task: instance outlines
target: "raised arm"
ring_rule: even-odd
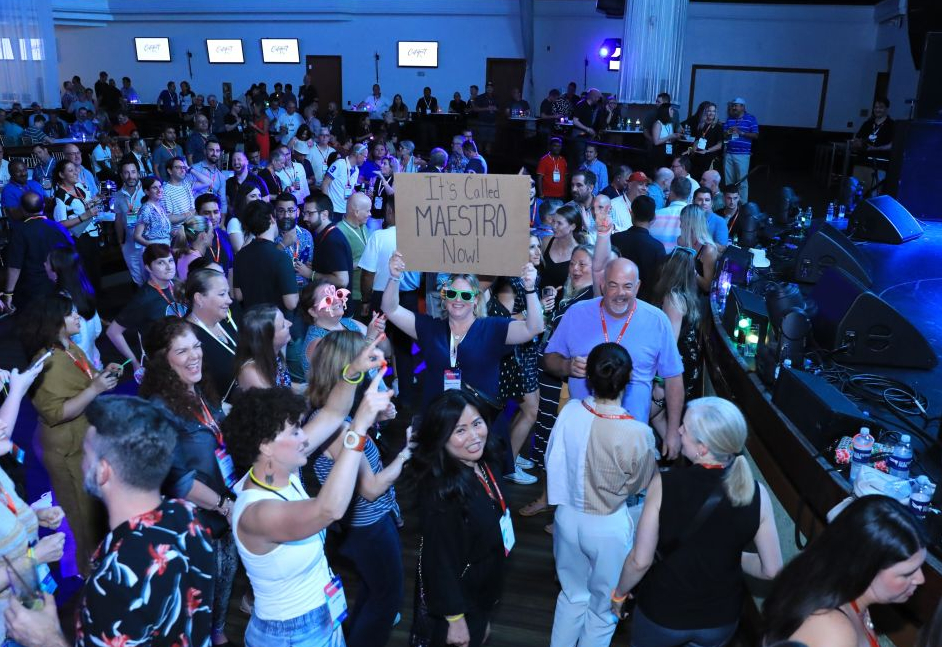
[[[391,255],[389,263],[390,279],[384,289],[381,306],[384,313],[389,321],[413,339],[417,339],[416,323],[415,314],[399,304],[399,282],[405,269],[405,265],[402,254],[397,250]]]
[[[527,342],[543,332],[545,325],[542,306],[535,288],[536,268],[529,262],[523,269],[521,276],[526,294],[526,300],[527,308],[525,321],[512,321],[508,327],[506,338],[506,344],[513,345]]]

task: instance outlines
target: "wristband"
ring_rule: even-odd
[[[390,278],[389,280],[397,282],[400,282],[402,277],[400,276],[396,277],[390,276]]]
[[[613,589],[611,595],[611,601],[617,603],[621,603],[625,602],[629,595],[627,592],[624,596],[616,596],[617,589]]]
[[[460,614],[448,616],[444,616],[449,623],[453,623],[458,621],[464,618],[466,614],[462,613]]]
[[[525,288],[524,293],[528,295],[530,294],[534,294],[538,291],[534,288],[532,289],[526,289]]]
[[[349,384],[356,385],[360,384],[364,378],[364,372],[359,373],[357,378],[347,378],[347,371],[351,365],[349,363],[343,366],[342,373],[342,379]]]
[[[31,560],[35,561],[35,551],[33,547],[28,547],[27,553],[27,557]]]

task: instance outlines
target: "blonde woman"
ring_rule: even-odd
[[[176,261],[177,275],[181,281],[185,281],[188,273],[188,268],[191,262],[204,256],[213,240],[214,229],[209,218],[202,216],[191,216],[185,220],[182,227],[183,233],[183,239],[178,239],[174,251]]]
[[[655,474],[648,488],[633,548],[624,563],[619,581],[611,595],[613,612],[620,615],[624,601],[644,577],[637,595],[638,603],[632,626],[632,644],[648,647],[696,644],[705,647],[725,646],[737,629],[745,591],[743,572],[760,579],[772,579],[782,567],[782,556],[769,495],[763,486],[757,483],[743,454],[747,435],[746,420],[733,403],[713,396],[690,401],[680,427],[682,453],[694,464],[691,468]],[[754,542],[758,553],[744,552]],[[652,566],[656,551],[662,558]]]
[[[678,238],[678,245],[692,249],[695,255],[695,261],[697,276],[697,285],[702,293],[708,294],[714,277],[716,263],[718,256],[718,249],[709,232],[707,221],[708,214],[704,209],[692,204],[683,208],[680,217],[681,234]]]

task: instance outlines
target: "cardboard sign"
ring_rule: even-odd
[[[395,181],[397,249],[402,253],[408,270],[519,276],[522,268],[528,261],[529,230],[529,176],[515,175],[398,173]]]

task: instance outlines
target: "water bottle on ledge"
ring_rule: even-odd
[[[869,465],[873,447],[875,440],[867,427],[861,427],[860,432],[852,438],[852,459],[850,473],[850,481],[854,483],[862,467]]]
[[[835,206],[833,201],[829,202],[826,213],[826,222],[830,222],[834,220],[835,210]]]
[[[902,479],[908,479],[911,465],[913,458],[913,452],[910,435],[902,434],[899,441],[894,447],[893,452],[888,461],[889,474]]]
[[[910,498],[910,508],[918,519],[924,519],[927,513],[935,491],[936,486],[926,475],[921,475],[912,482],[912,490]]]

